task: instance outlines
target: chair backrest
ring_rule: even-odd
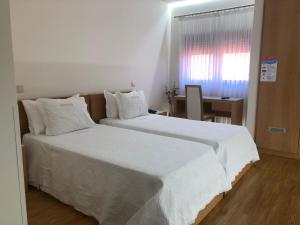
[[[200,85],[187,85],[185,86],[186,98],[186,114],[188,119],[195,120],[203,120],[203,106],[202,89]]]

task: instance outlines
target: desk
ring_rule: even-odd
[[[209,113],[214,113],[216,116],[227,117],[231,118],[231,123],[237,125],[242,125],[243,113],[243,99],[239,98],[222,99],[219,97],[213,97],[205,96],[203,97],[204,107],[204,112]],[[185,118],[186,116],[186,97],[182,95],[179,95],[174,97],[173,102],[173,107],[174,113],[176,117],[181,117]]]

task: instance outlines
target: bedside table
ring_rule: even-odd
[[[167,111],[157,111],[156,115],[157,114],[158,115],[169,116],[169,112]]]
[[[26,195],[28,192],[28,169],[27,162],[26,149],[24,145],[22,145],[22,151],[23,167],[24,179],[25,191]]]

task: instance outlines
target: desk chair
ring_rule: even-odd
[[[187,119],[205,121],[210,120],[215,123],[215,116],[213,113],[207,114],[203,112],[203,104],[202,89],[200,85],[187,85],[185,86],[186,98],[186,115]]]

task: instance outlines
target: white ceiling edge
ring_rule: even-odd
[[[163,2],[172,3],[172,2],[185,1],[183,0],[162,0]]]
[[[177,3],[182,2],[183,6],[185,4],[190,4],[188,3],[195,4],[202,4],[208,2],[219,1],[217,0],[160,0],[167,3]],[[222,0],[222,2],[230,2],[232,3],[237,2],[238,5],[238,2],[242,2],[238,0]],[[245,2],[249,2],[250,1],[244,0]],[[251,1],[254,3],[255,3],[255,0]]]
[[[225,8],[237,7],[246,5],[255,4],[255,0],[187,0],[183,1],[173,0],[161,0],[168,3],[169,5],[169,11],[170,15],[174,16],[178,16],[186,14],[204,12],[204,11],[217,10]]]

